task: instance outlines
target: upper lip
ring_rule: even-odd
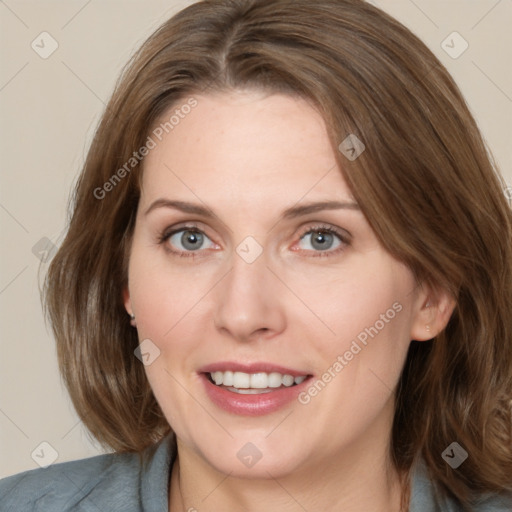
[[[218,371],[226,372],[224,371],[242,372],[250,374],[259,373],[269,373],[276,372],[285,375],[290,375],[295,377],[299,376],[310,375],[307,371],[296,370],[278,365],[268,362],[259,362],[245,363],[225,361],[226,362],[218,362],[206,365],[202,367],[197,371],[200,373],[212,373]]]

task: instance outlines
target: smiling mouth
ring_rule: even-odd
[[[226,371],[206,372],[207,377],[211,383],[219,387],[235,393],[244,394],[256,394],[271,393],[279,389],[292,387],[302,383],[309,375],[294,376],[287,374],[282,374],[278,372],[274,372],[268,373],[264,372],[250,373]]]

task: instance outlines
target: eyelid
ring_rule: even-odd
[[[187,230],[204,232],[203,231],[200,226],[195,222],[187,222],[183,223],[179,223],[175,225],[169,226],[164,229],[159,233],[158,237],[160,242],[163,242],[171,237],[171,236],[180,231],[185,231]]]
[[[171,237],[176,234],[183,231],[192,231],[197,232],[205,236],[213,245],[218,246],[218,244],[207,234],[205,229],[201,228],[197,222],[191,221],[170,226],[168,227],[158,234],[158,245],[164,245],[165,250],[170,254],[180,257],[188,257],[195,258],[204,256],[206,249],[199,249],[196,251],[185,251],[175,248],[168,242]]]
[[[330,232],[338,236],[343,242],[349,243],[352,239],[351,234],[346,230],[335,226],[330,224],[319,222],[321,223],[315,223],[312,225],[310,224],[301,228],[299,232],[299,239],[301,239],[305,234],[316,231],[325,231]]]
[[[330,224],[320,223],[315,223],[317,224],[304,226],[299,232],[300,233],[298,242],[294,242],[294,246],[303,239],[306,234],[322,231],[330,233],[339,238],[340,242],[340,246],[332,250],[318,251],[296,248],[291,251],[308,253],[312,257],[324,257],[337,256],[347,248],[351,244],[352,236],[348,231]]]
[[[297,235],[293,238],[297,238],[290,249],[295,252],[300,252],[309,253],[312,257],[333,256],[346,249],[347,246],[351,244],[352,239],[352,235],[346,230],[330,224],[320,222],[306,225],[300,228]],[[218,247],[219,245],[214,239],[205,232],[208,230],[201,226],[202,222],[188,221],[171,226],[163,230],[158,236],[158,240],[159,244],[166,245],[165,249],[170,253],[179,256],[198,257],[203,255],[207,249],[199,249],[196,251],[185,251],[169,248],[170,244],[166,244],[173,235],[182,231],[196,231],[202,234]],[[324,231],[330,233],[339,238],[341,246],[332,250],[318,251],[303,249],[293,249],[293,246],[302,240],[306,234],[320,231]]]

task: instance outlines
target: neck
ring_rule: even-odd
[[[356,447],[328,460],[319,460],[306,464],[292,474],[275,478],[268,471],[268,477],[255,479],[241,478],[219,472],[197,454],[178,441],[178,456],[172,469],[169,495],[170,512],[216,512],[220,510],[243,510],[249,512],[258,512],[262,510],[269,512],[301,512],[315,510],[331,510],[351,512],[395,512],[402,510],[401,501],[404,491],[398,474],[391,463],[387,449],[377,452],[370,447],[363,451]]]

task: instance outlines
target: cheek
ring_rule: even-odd
[[[345,391],[350,390],[358,395],[371,383],[393,389],[398,378],[410,343],[411,311],[415,281],[410,271],[404,266],[384,254],[369,263],[361,259],[361,264],[353,264],[341,270],[337,279],[317,281],[314,285],[302,276],[303,301],[310,305],[318,319],[306,323],[302,320],[303,327],[310,340],[315,340],[315,351],[319,357],[318,374],[323,375],[326,371],[337,376],[330,380],[338,382]],[[300,322],[300,314],[295,319]],[[329,381],[329,374],[324,378]]]
[[[150,252],[140,248],[134,247],[131,258],[129,276],[131,302],[137,317],[137,327],[140,339],[149,338],[164,341],[172,338],[175,331],[183,329],[197,318],[201,303],[211,289],[215,282],[211,271],[195,271],[170,263],[168,256],[161,250]]]
[[[196,366],[192,356],[196,353],[201,342],[200,317],[204,317],[205,302],[204,298],[211,285],[205,277],[192,272],[184,272],[173,266],[160,254],[156,255],[146,252],[143,247],[134,246],[130,262],[129,278],[131,302],[137,318],[137,329],[140,342],[148,344],[152,362],[144,367],[150,385],[157,400],[165,413],[168,422],[181,438],[187,439],[188,425],[197,417],[201,417],[202,411],[194,408],[196,404],[191,399],[188,390],[192,384],[189,378],[196,378],[192,369]]]
[[[362,346],[371,339],[380,339],[379,348],[387,350],[385,339],[389,340],[390,344],[398,348],[399,343],[390,343],[394,340],[401,343],[401,348],[409,343],[410,313],[411,303],[415,282],[411,272],[404,266],[383,252],[369,257],[352,258],[334,269],[321,269],[314,273],[282,269],[282,274],[287,283],[291,283],[294,295],[288,294],[286,299],[291,322],[301,324],[309,334],[308,338],[315,341],[316,348],[331,356],[349,349],[353,340],[359,340]]]
[[[131,303],[136,314],[139,342],[147,344],[151,353],[151,364],[145,366],[146,375],[157,400],[163,408],[169,423],[179,430],[179,426],[191,415],[190,404],[190,397],[184,389],[190,386],[190,379],[198,380],[194,370],[197,366],[196,358],[205,337],[205,318],[211,318],[211,308],[209,294],[215,283],[212,270],[202,272],[187,270],[171,264],[162,254],[148,254],[141,245],[133,247],[130,263],[129,276]]]
[[[362,429],[373,422],[385,405],[390,403],[404,364],[410,342],[411,311],[415,281],[409,270],[393,260],[384,259],[370,268],[355,268],[330,286],[318,287],[310,298],[323,307],[323,321],[332,331],[329,335],[320,337],[316,348],[321,358],[317,379],[303,394],[301,403],[313,405],[318,416],[318,421],[341,425],[346,423],[348,413],[353,420],[353,427]]]

